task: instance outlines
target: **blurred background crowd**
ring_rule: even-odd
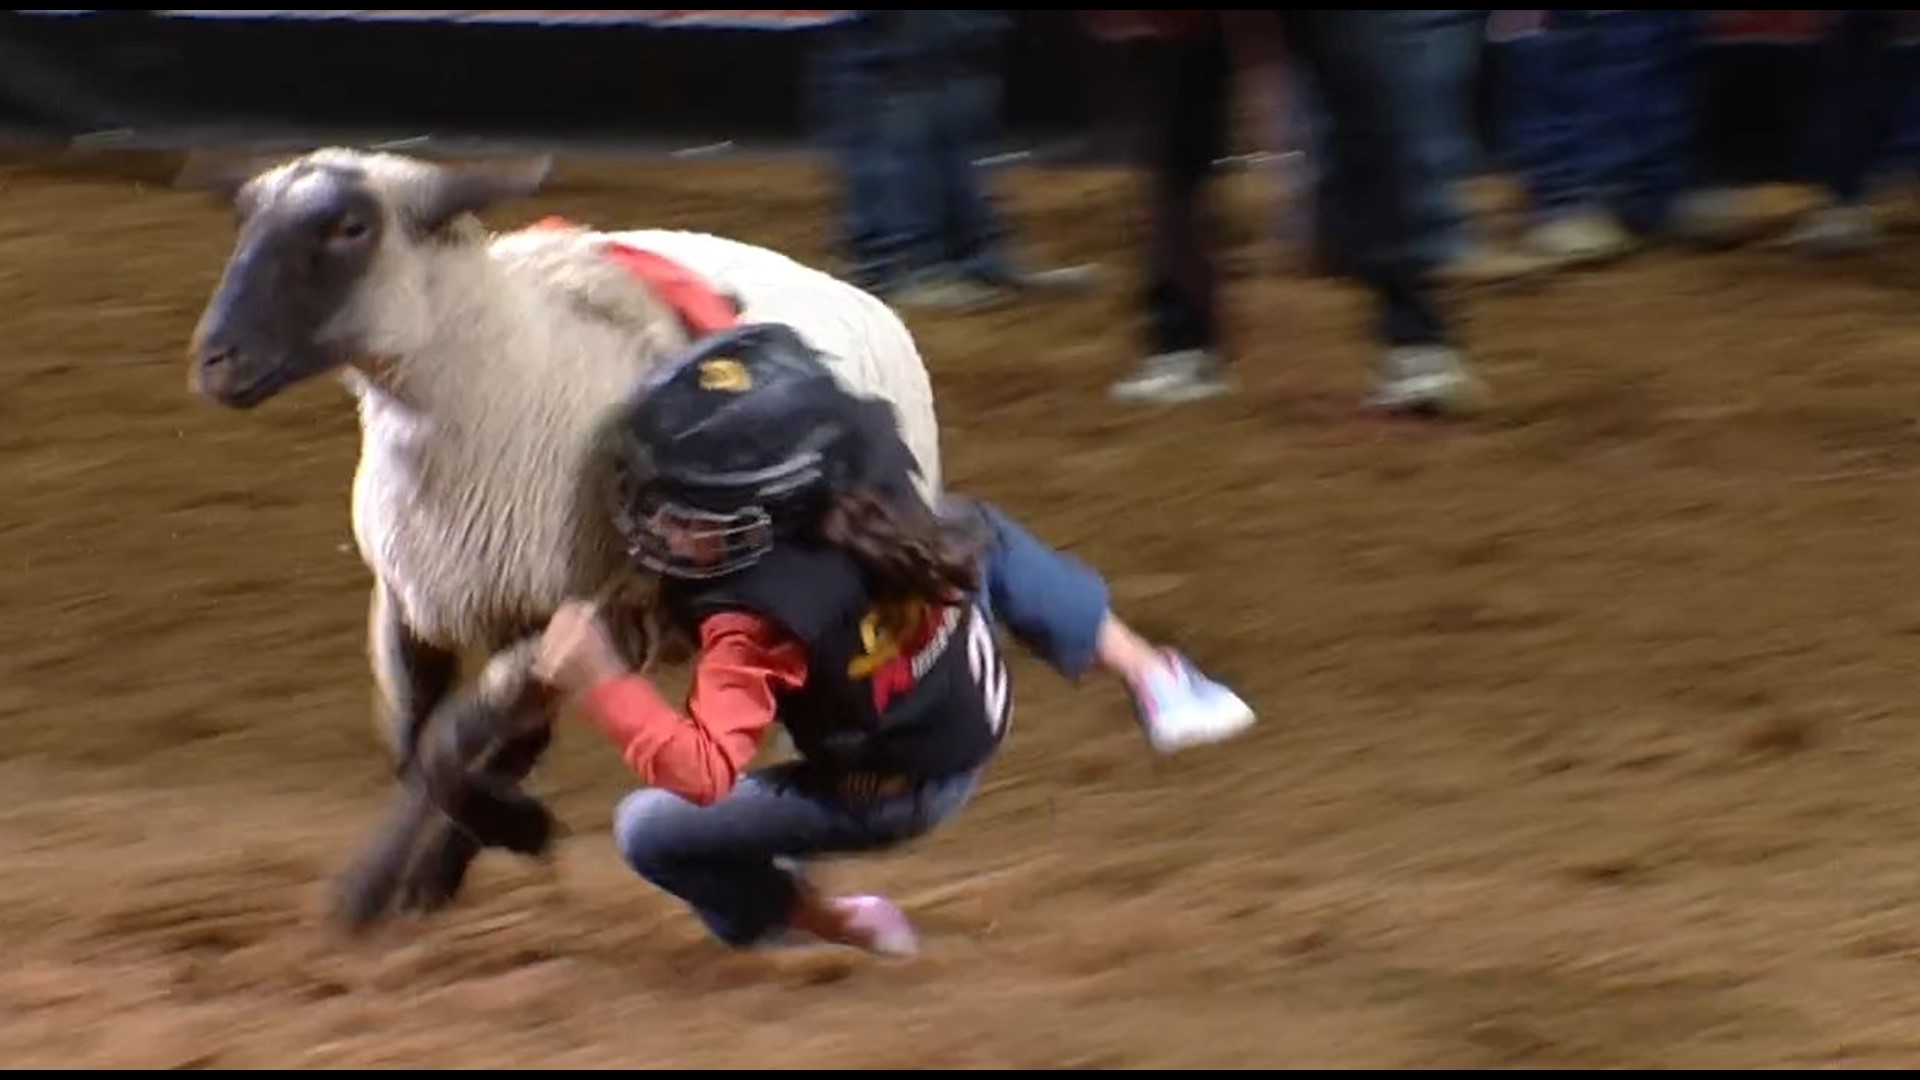
[[[1219,316],[1220,241],[1208,227],[1209,181],[1250,142],[1287,198],[1273,228],[1307,270],[1361,283],[1373,297],[1378,357],[1376,407],[1427,413],[1475,403],[1479,389],[1445,301],[1448,287],[1523,281],[1675,244],[1726,246],[1766,240],[1819,256],[1867,251],[1885,242],[1868,199],[1903,177],[1920,152],[1920,100],[1914,78],[1920,11],[1498,10],[1232,11],[1081,10],[1080,26],[1114,61],[1101,105],[1125,127],[1129,152],[1147,175],[1140,221],[1140,366],[1112,389],[1124,401],[1174,405],[1231,390],[1232,357]],[[844,200],[837,238],[851,276],[904,308],[970,309],[1095,281],[1099,267],[1030,265],[1000,222],[982,161],[996,134],[1000,49],[1011,24],[1004,11],[869,11],[820,31],[810,60],[816,130],[837,165]],[[1752,179],[1721,176],[1703,152],[1702,46],[1710,35],[1721,43],[1801,45],[1782,180],[1809,186],[1819,198],[1781,226],[1741,197]],[[1517,228],[1491,228],[1473,185],[1498,175],[1518,197]]]

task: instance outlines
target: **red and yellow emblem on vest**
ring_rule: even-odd
[[[864,652],[848,663],[847,673],[850,678],[870,680],[876,711],[884,712],[893,699],[911,690],[946,650],[963,611],[958,605],[935,607],[914,600],[893,611],[871,609],[859,624]]]

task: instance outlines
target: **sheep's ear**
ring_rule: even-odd
[[[414,208],[414,224],[423,234],[436,232],[461,215],[480,213],[498,202],[531,196],[539,191],[550,174],[553,162],[551,154],[527,162],[448,167],[439,169]]]
[[[218,154],[195,149],[189,152],[173,179],[172,186],[177,189],[204,192],[230,204],[246,184],[259,174],[281,163],[283,156]]]

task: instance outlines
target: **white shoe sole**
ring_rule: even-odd
[[[1219,743],[1229,740],[1245,732],[1255,723],[1256,716],[1249,706],[1235,697],[1232,705],[1208,714],[1204,720],[1184,723],[1156,722],[1148,733],[1150,745],[1158,753],[1169,754],[1194,747]]]

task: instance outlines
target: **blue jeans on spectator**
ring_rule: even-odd
[[[1423,252],[1410,127],[1412,122],[1392,12],[1373,10],[1289,10],[1274,12],[1327,117],[1327,170],[1338,177],[1341,203],[1340,269],[1366,286],[1374,298],[1376,339],[1389,346],[1450,344],[1451,330],[1431,284],[1434,260]],[[1131,42],[1124,47],[1132,99],[1142,136],[1141,157],[1150,176],[1148,266],[1143,285],[1155,352],[1218,348],[1220,332],[1217,278],[1203,211],[1203,188],[1228,148],[1231,62],[1223,27],[1215,23],[1192,37]]]
[[[1418,123],[1409,92],[1397,14],[1390,10],[1283,10],[1280,14],[1290,50],[1305,66],[1328,116],[1328,159],[1352,212],[1344,215],[1342,264],[1376,296],[1376,336],[1388,346],[1450,345],[1451,330],[1433,291],[1434,258],[1422,246],[1421,194],[1415,133]]]
[[[1886,10],[1845,10],[1836,12],[1836,23],[1827,39],[1816,46],[1813,99],[1806,142],[1813,177],[1826,188],[1837,205],[1858,205],[1865,197],[1869,176],[1882,148],[1898,130],[1900,113],[1911,88],[1911,61],[1894,53],[1894,12]]]
[[[1390,45],[1400,59],[1384,68],[1382,75],[1395,81],[1394,98],[1405,105],[1410,173],[1408,184],[1418,235],[1414,243],[1424,260],[1438,265],[1458,255],[1471,238],[1467,215],[1459,200],[1456,185],[1481,168],[1481,156],[1473,122],[1474,82],[1488,12],[1475,10],[1395,10],[1386,12],[1393,20],[1381,29],[1397,39]],[[1307,125],[1301,143],[1311,147],[1310,158],[1317,167],[1316,232],[1324,236],[1323,256],[1337,266],[1353,225],[1350,186],[1335,166],[1327,140],[1328,120],[1315,83],[1303,70],[1295,82],[1302,106],[1297,114]]]
[[[796,761],[749,773],[725,798],[708,807],[696,806],[665,790],[643,788],[630,793],[616,809],[614,833],[622,857],[638,875],[689,904],[716,939],[739,948],[754,944],[785,927],[797,896],[798,880],[777,861],[888,848],[925,835],[957,813],[973,796],[985,767],[947,777],[914,780],[906,790],[873,795],[852,793],[828,767]],[[991,504],[974,503],[991,531],[992,543],[983,560],[980,610],[1063,675],[1076,679],[1093,665],[1098,634],[1108,608],[1109,594],[1102,576],[1076,559],[1049,548]]]
[[[1697,86],[1698,11],[1649,9],[1625,11],[1551,10],[1545,30],[1500,45],[1498,119],[1506,154],[1527,187],[1540,217],[1598,208],[1612,211],[1629,229],[1650,233],[1664,228],[1679,199],[1695,184],[1694,142],[1698,112]]]
[[[1001,79],[991,63],[994,44],[1006,27],[1006,16],[993,10],[861,12],[857,19],[819,30],[810,75],[814,121],[840,174],[842,188],[840,238],[853,263],[852,277],[862,285],[884,292],[925,274],[950,272],[992,281],[1006,277],[1000,220],[975,162],[989,152],[997,129]]]

